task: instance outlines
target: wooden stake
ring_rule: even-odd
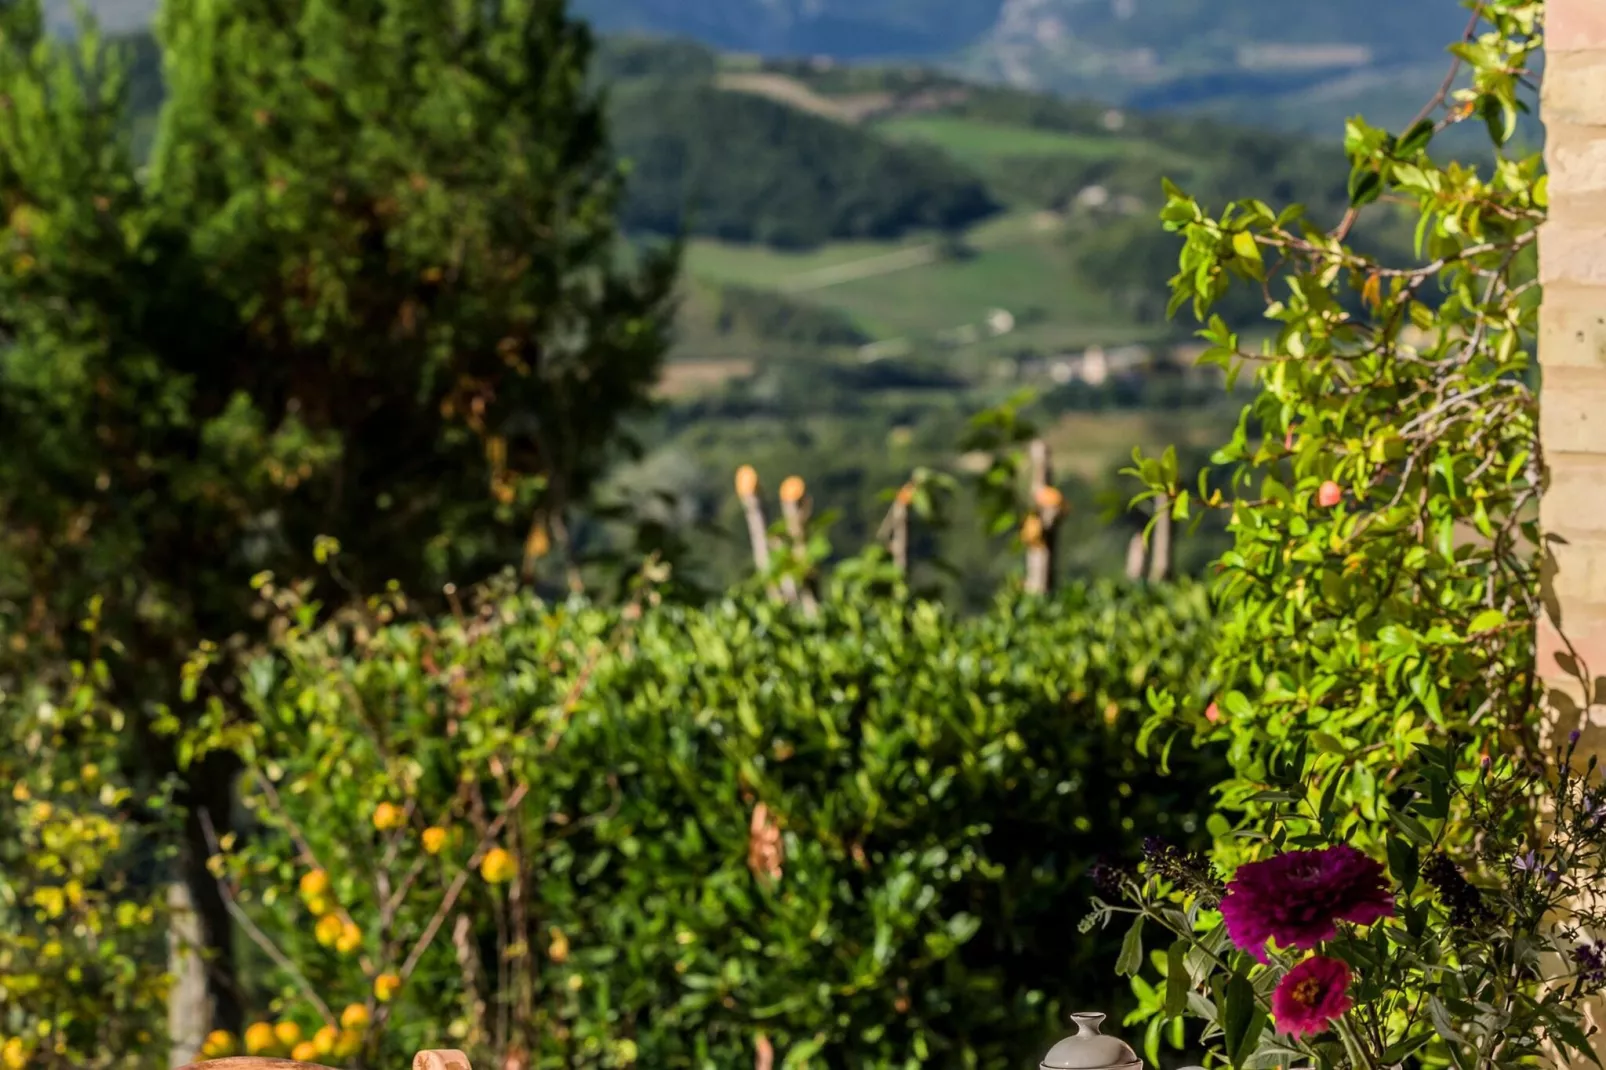
[[[758,493],[759,479],[755,469],[747,464],[738,469],[735,479],[735,489],[744,512],[755,568],[762,575],[768,575],[770,568],[770,562],[767,526]],[[771,584],[768,588],[770,598],[779,598],[779,592]]]
[[[1156,500],[1157,519],[1153,535],[1153,553],[1149,562],[1148,580],[1152,583],[1158,583],[1165,580],[1170,569],[1172,521],[1171,509],[1168,502]]]
[[[904,576],[908,575],[909,531],[909,511],[915,493],[913,484],[905,484],[898,492],[888,517],[889,530],[888,537],[889,551],[896,569]]]
[[[779,492],[784,520],[791,545],[791,550],[794,561],[807,562],[807,540],[806,521],[807,517],[806,486],[801,477],[793,476],[783,481]],[[811,617],[816,614],[818,606],[807,579],[800,586],[791,576],[783,577],[783,587],[789,601],[800,601],[806,614]]]
[[[1027,550],[1025,591],[1030,594],[1047,595],[1053,588],[1055,579],[1056,537],[1057,524],[1064,511],[1064,496],[1051,485],[1052,476],[1049,449],[1045,440],[1037,439],[1030,444],[1028,451],[1033,509],[1023,527],[1022,537]]]
[[[1134,581],[1141,580],[1143,576],[1146,556],[1146,549],[1143,532],[1139,532],[1132,535],[1128,545],[1126,564],[1126,575],[1129,580]]]

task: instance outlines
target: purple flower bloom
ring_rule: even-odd
[[[1513,866],[1518,872],[1527,873],[1536,871],[1539,867],[1539,860],[1535,851],[1531,850],[1513,860]]]
[[[1290,852],[1239,867],[1220,907],[1231,942],[1263,963],[1267,961],[1266,944],[1269,939],[1286,948],[1310,949],[1336,935],[1338,920],[1365,926],[1395,913],[1395,902],[1386,885],[1382,866],[1352,847],[1341,845],[1322,850]]]
[[[1602,945],[1592,945],[1584,942],[1574,949],[1573,956],[1578,968],[1578,977],[1587,984],[1597,986],[1606,983],[1606,954],[1603,954]]]
[[[1326,1030],[1330,1022],[1346,1013],[1354,1004],[1348,993],[1351,975],[1348,965],[1336,959],[1317,956],[1306,959],[1295,966],[1282,978],[1273,994],[1272,1007],[1276,1027],[1281,1032],[1296,1037],[1316,1035]]]

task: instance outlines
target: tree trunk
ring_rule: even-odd
[[[233,826],[233,784],[238,762],[230,755],[212,754],[185,773],[180,798],[184,810],[183,848],[181,863],[204,956],[212,1027],[238,1034],[243,1025],[244,1011],[233,942],[234,928],[221,889],[206,864],[212,850],[201,815],[207,813],[216,836],[225,835]]]
[[[173,987],[169,995],[169,1020],[170,1066],[184,1066],[196,1058],[210,1028],[210,1003],[205,965],[202,954],[203,941],[202,928],[192,905],[192,898],[187,884],[181,881],[170,886],[168,898],[169,916],[169,969],[173,977]]]

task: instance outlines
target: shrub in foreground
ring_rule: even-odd
[[[247,765],[241,794],[259,826],[237,843],[218,843],[217,873],[273,952],[253,1047],[371,1065],[450,1038],[479,1058],[572,1066],[802,1065],[1009,1065],[1047,1041],[1065,999],[1108,1002],[1104,968],[1115,949],[1073,931],[1088,866],[1140,826],[1192,840],[1207,789],[1221,774],[1210,758],[1190,752],[1168,777],[1135,752],[1145,687],[1190,688],[1210,617],[1199,589],[1074,588],[1051,601],[1009,600],[973,620],[893,596],[832,600],[813,618],[758,599],[730,599],[697,609],[655,604],[648,586],[620,609],[544,604],[522,594],[488,592],[478,608],[440,621],[413,620],[400,597],[315,625],[313,610],[268,584],[285,630],[275,652],[244,672],[244,709],[230,717],[220,702],[194,747],[232,746]]]

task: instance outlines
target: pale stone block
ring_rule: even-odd
[[[1606,367],[1606,287],[1593,288],[1558,285],[1546,289],[1541,312],[1538,357],[1548,379],[1554,369],[1565,366],[1597,368]]]
[[[1542,89],[1542,115],[1547,123],[1563,123],[1584,126],[1606,125],[1606,51],[1552,52],[1547,57]]]
[[[1606,227],[1573,225],[1567,220],[1553,218],[1544,228],[1539,241],[1539,267],[1540,281],[1547,286],[1553,283],[1566,282],[1606,287]]]
[[[1602,453],[1562,453],[1547,457],[1550,470],[1550,485],[1541,506],[1541,525],[1545,531],[1568,531],[1578,535],[1606,537],[1606,443],[1601,443]]]
[[[1541,437],[1547,456],[1563,453],[1588,453],[1606,450],[1606,368],[1559,365],[1544,368],[1540,409]]]
[[[1557,53],[1596,50],[1606,50],[1606,5],[1599,0],[1548,0],[1545,15],[1545,43],[1547,51],[1553,56]]]

